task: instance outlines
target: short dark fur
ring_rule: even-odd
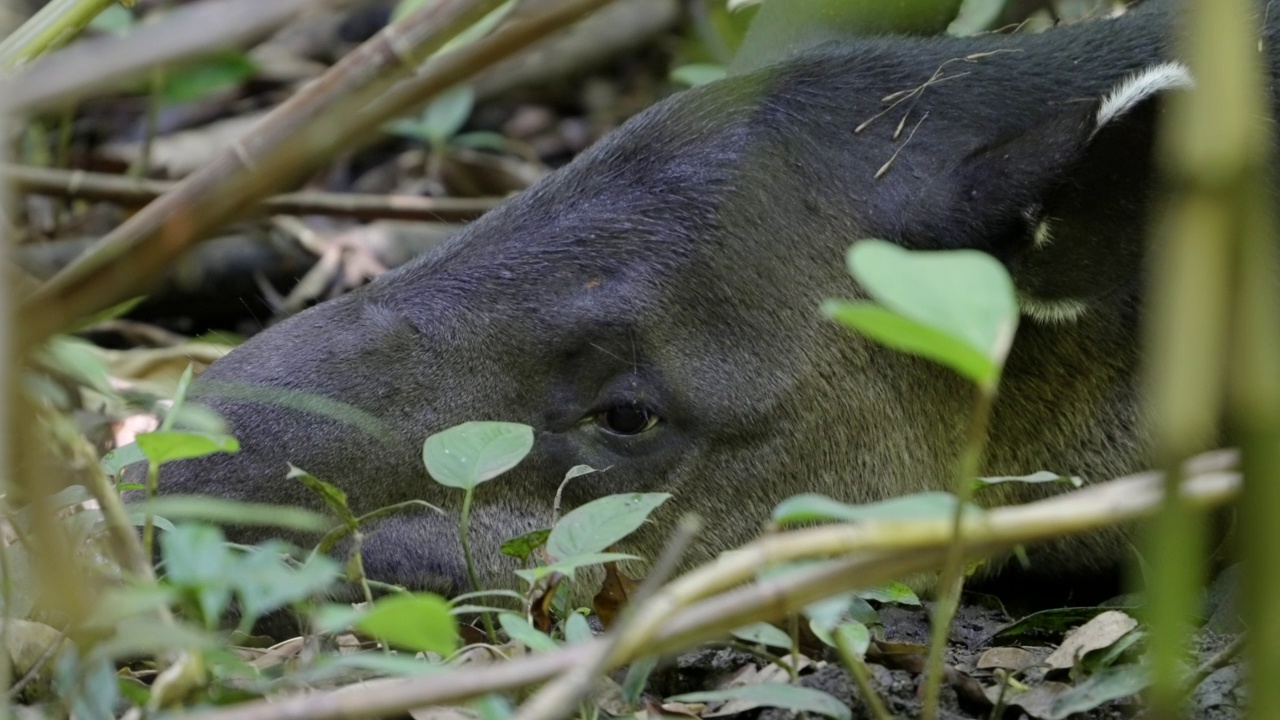
[[[467,420],[515,420],[536,428],[536,449],[522,466],[479,490],[472,535],[485,581],[512,583],[500,542],[549,523],[553,494],[567,469],[579,463],[609,469],[568,483],[566,507],[613,492],[663,490],[676,496],[626,549],[654,556],[675,513],[697,511],[708,523],[691,563],[752,537],[779,499],[815,491],[855,503],[948,486],[973,393],[949,370],[881,348],[823,319],[822,300],[859,295],[842,262],[847,246],[860,238],[881,236],[915,248],[981,247],[1006,261],[1025,297],[1076,302],[1088,310],[1068,322],[1023,319],[994,417],[985,473],[1022,474],[1047,469],[1100,481],[1142,469],[1146,460],[1136,378],[1142,247],[1154,188],[1150,163],[1157,97],[1094,132],[1100,99],[1127,77],[1170,58],[1168,7],[1163,7],[1035,35],[863,40],[813,49],[762,71],[682,93],[646,111],[563,169],[479,220],[442,249],[347,296],[308,310],[256,337],[210,368],[198,386],[244,444],[241,453],[173,464],[161,474],[161,490],[318,507],[308,491],[285,476],[287,461],[343,487],[358,511],[420,497],[456,512],[461,494],[437,487],[424,473],[420,446],[428,434]],[[464,586],[455,518],[426,514],[389,519],[373,528],[365,545],[365,566],[378,579],[449,592]],[[346,402],[376,417],[387,429],[380,438],[321,415],[218,396],[216,382],[290,388]],[[1124,554],[1119,531],[1052,545],[1032,556],[1033,570],[1086,573],[1113,564]],[[588,418],[617,403],[642,403],[663,417],[655,430],[630,438],[609,435]],[[943,79],[890,110],[885,98],[928,82],[941,67]],[[1008,485],[993,491],[1000,501],[1026,500],[1043,490]],[[1039,247],[1035,229],[1047,218],[1055,240]]]

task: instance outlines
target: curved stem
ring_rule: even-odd
[[[482,590],[474,565],[468,537],[469,523],[471,506],[475,491],[474,487],[468,487],[465,492],[460,521],[460,542],[462,549],[467,573],[474,592],[478,592]],[[494,645],[498,644],[497,635],[489,613],[481,613],[481,618],[485,628],[488,639]]]
[[[956,612],[964,580],[964,543],[961,533],[963,517],[972,495],[974,482],[978,474],[998,380],[978,386],[974,410],[971,416],[966,442],[955,480],[956,505],[953,520],[953,538],[938,582],[938,596],[933,610],[930,648],[925,671],[925,686],[923,696],[922,720],[933,720],[937,717],[949,628]]]

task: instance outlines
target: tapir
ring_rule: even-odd
[[[1150,461],[1140,393],[1140,343],[1148,229],[1161,198],[1156,139],[1165,98],[1193,87],[1195,79],[1178,57],[1178,4],[1157,0],[1117,17],[1029,33],[952,37],[866,37],[799,49],[760,69],[680,92],[634,117],[568,164],[480,218],[439,248],[347,295],[322,303],[269,328],[209,367],[193,387],[192,396],[224,417],[242,450],[164,466],[158,489],[321,509],[322,502],[288,473],[290,463],[343,489],[356,513],[419,498],[445,510],[394,514],[366,527],[362,559],[370,577],[410,588],[456,594],[470,589],[459,543],[460,492],[434,483],[423,467],[422,443],[431,434],[474,419],[519,422],[534,428],[534,448],[521,465],[478,489],[469,532],[480,581],[491,586],[519,586],[500,543],[551,523],[556,490],[574,465],[600,469],[564,485],[562,510],[614,492],[668,492],[673,496],[620,550],[655,558],[679,515],[696,512],[706,524],[685,562],[700,563],[757,535],[779,501],[805,491],[855,503],[950,487],[975,397],[970,383],[945,367],[880,346],[832,322],[820,309],[827,299],[865,297],[843,262],[852,243],[874,237],[917,250],[978,249],[1000,259],[1014,280],[1022,316],[999,391],[982,468],[983,475],[1022,475],[1044,470],[1097,482],[1145,469]],[[983,570],[1087,577],[1125,559],[1127,536],[1117,529],[1032,548],[1025,564],[994,561]],[[984,490],[983,503],[1022,502],[1059,489],[1013,483]],[[1268,77],[1277,78],[1274,11],[1263,36]],[[232,527],[235,540],[260,541],[271,531]]]

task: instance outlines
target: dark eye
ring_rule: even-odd
[[[596,416],[597,424],[602,428],[618,435],[637,435],[651,429],[658,423],[659,417],[648,408],[641,405],[629,404],[615,406]]]

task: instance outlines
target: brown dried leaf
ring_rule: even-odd
[[[611,562],[604,565],[606,575],[600,590],[593,599],[592,608],[606,629],[611,628],[617,616],[628,603],[638,586],[637,582],[627,576],[618,569],[617,563]]]

